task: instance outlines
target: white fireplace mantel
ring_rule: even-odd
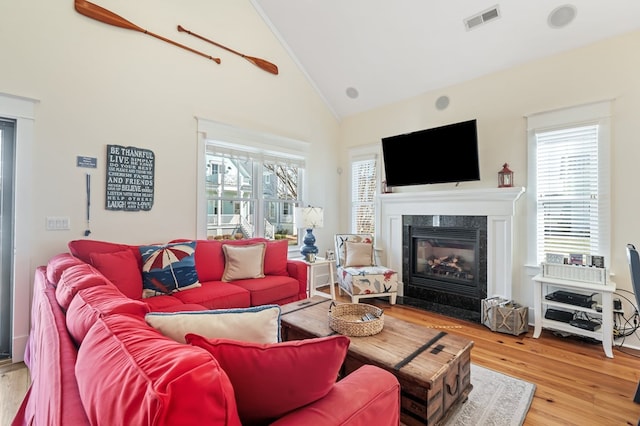
[[[378,234],[376,246],[383,251],[384,265],[399,272],[399,277],[402,282],[402,253],[403,215],[434,215],[487,216],[487,297],[498,296],[511,300],[513,273],[513,224],[516,211],[516,202],[525,191],[524,187],[500,188],[462,189],[457,190],[412,192],[380,194],[378,198]],[[403,291],[399,289],[399,296]]]

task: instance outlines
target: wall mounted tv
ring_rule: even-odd
[[[476,119],[389,137],[382,138],[382,148],[387,187],[440,183],[445,183],[480,180],[477,132]]]

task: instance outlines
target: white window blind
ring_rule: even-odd
[[[351,186],[352,192],[351,196],[352,204],[352,232],[359,233],[367,233],[374,234],[375,228],[375,208],[374,204],[376,188],[376,182],[377,165],[376,158],[354,159],[351,164]]]
[[[557,253],[561,254],[578,253],[590,255],[600,254],[601,237],[599,202],[600,198],[599,185],[599,166],[598,143],[599,126],[595,124],[545,131],[535,131],[536,146],[537,226],[537,249],[539,261],[543,260],[546,253]]]

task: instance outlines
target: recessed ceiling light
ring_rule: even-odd
[[[359,94],[358,90],[356,88],[352,87],[348,87],[346,90],[346,94],[349,98],[354,99],[358,98]]]
[[[566,4],[556,8],[549,14],[547,22],[550,27],[555,29],[562,28],[566,26],[574,20],[577,14],[577,10],[575,6],[570,4]]]
[[[447,108],[449,104],[450,100],[448,96],[441,96],[436,100],[435,105],[438,110],[443,110]]]

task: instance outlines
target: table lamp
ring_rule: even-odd
[[[301,253],[308,262],[313,262],[318,252],[318,248],[315,245],[316,239],[312,232],[314,228],[322,228],[323,224],[323,209],[319,207],[313,207],[309,206],[298,209],[298,215],[301,225],[307,230],[303,240],[304,245],[301,248]]]

